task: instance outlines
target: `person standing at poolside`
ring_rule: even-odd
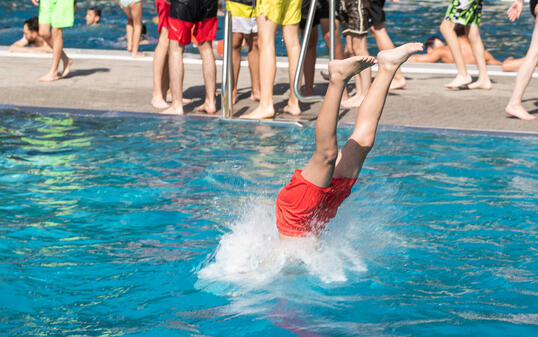
[[[351,56],[368,56],[369,54],[367,47],[368,19],[368,13],[370,0],[340,0],[338,10],[343,29],[343,34],[346,38],[346,48]],[[347,108],[352,108],[359,107],[367,92],[371,83],[371,69],[369,68],[359,73],[359,83],[356,83],[356,94],[342,103],[342,107]]]
[[[531,12],[535,19],[535,24],[530,45],[523,62],[521,65],[517,74],[513,92],[509,102],[505,109],[505,112],[510,115],[525,120],[533,120],[537,117],[529,114],[522,104],[522,99],[523,95],[526,90],[538,61],[538,5],[538,0],[530,0],[530,6]],[[523,5],[523,0],[514,0],[507,14],[511,21],[518,19],[522,11]]]
[[[168,64],[167,60],[168,56],[169,41],[168,36],[168,24],[170,8],[170,0],[155,0],[156,9],[158,16],[158,24],[159,40],[153,55],[153,91],[151,103],[154,108],[161,109],[165,109],[169,106],[166,102],[166,94],[169,87]]]
[[[328,0],[318,0],[318,4],[313,21],[311,32],[307,47],[303,69],[305,82],[305,96],[312,96],[315,72],[315,66],[317,55],[318,27],[321,23],[322,36],[328,49],[330,46],[330,21],[329,17],[330,11]],[[340,23],[335,12],[335,51],[334,55],[335,59],[344,59],[344,54],[339,29]],[[305,30],[308,12],[311,4],[310,0],[303,0],[302,7],[302,17],[300,23],[300,28],[303,35]],[[344,92],[342,100],[347,100],[347,93],[345,90]],[[326,74],[322,73],[322,76],[327,76]]]
[[[486,67],[485,50],[480,35],[478,27],[481,19],[482,5],[483,0],[452,0],[448,8],[444,19],[440,26],[440,30],[446,41],[453,55],[456,65],[458,73],[455,79],[445,85],[446,88],[452,89],[465,86],[470,89],[481,89],[490,90],[492,86]],[[472,78],[467,71],[458,38],[454,29],[456,24],[460,24],[465,26],[465,34],[469,39],[477,65],[479,76],[477,81],[472,83]]]
[[[61,77],[65,77],[69,74],[72,61],[63,50],[63,28],[70,27],[74,25],[74,14],[76,1],[72,0],[32,0],[33,5],[39,6],[39,34],[53,50],[52,54],[52,64],[48,73],[38,79],[42,82],[49,82],[59,80],[58,71],[61,59],[64,67]],[[52,36],[51,33],[51,26],[52,28]]]
[[[52,53],[52,49],[39,34],[39,28],[38,17],[36,16],[25,21],[23,27],[23,35],[21,39],[15,42],[10,46],[9,51],[16,53]]]
[[[290,91],[288,103],[283,109],[283,111],[298,117],[301,113],[299,102],[292,89],[293,81],[297,67],[301,47],[299,42],[298,25],[301,19],[301,4],[302,0],[256,0],[256,10],[258,30],[258,39],[260,54],[260,100],[259,104],[253,111],[246,115],[241,116],[241,118],[254,119],[259,119],[270,118],[275,115],[273,103],[273,90],[276,72],[275,36],[278,26],[282,25],[282,32],[288,57]]]
[[[248,46],[248,62],[252,88],[250,98],[253,101],[258,101],[260,98],[259,55],[257,27],[255,12],[253,6],[253,0],[228,0],[226,3],[226,9],[232,14],[232,54],[233,76],[232,103],[235,104],[237,100],[237,90],[238,78],[241,65],[241,49],[245,39]]]
[[[202,59],[202,69],[206,92],[205,102],[194,110],[211,114],[216,113],[216,99],[215,95],[216,87],[216,69],[215,58],[213,52],[212,43],[216,36],[217,26],[217,16],[218,4],[217,0],[171,0],[170,14],[169,19],[169,57],[168,64],[170,72],[170,86],[172,94],[172,105],[166,110],[162,112],[166,114],[184,114],[182,101],[183,89],[183,78],[184,74],[183,55],[185,46],[190,44],[193,34],[198,42],[197,46]],[[191,32],[194,26],[194,33]]]
[[[385,4],[385,0],[370,0],[369,15],[368,24],[379,50],[384,50],[393,49],[394,46],[388,34],[385,26],[386,16],[383,8]],[[391,89],[400,89],[406,87],[406,81],[400,69],[398,70],[391,84]],[[399,2],[399,0],[393,0],[393,2]]]
[[[127,16],[128,20],[126,27],[127,50],[131,52],[132,57],[144,57],[144,55],[138,52],[138,50],[142,33],[142,0],[120,0],[120,5],[123,10]]]
[[[294,237],[319,236],[329,220],[335,217],[339,206],[349,196],[367,156],[374,143],[376,131],[392,80],[398,68],[413,53],[422,50],[422,43],[410,43],[391,50],[382,51],[377,55],[378,72],[357,113],[354,129],[350,137],[339,151],[337,141],[337,127],[341,96],[348,80],[376,63],[375,58],[368,56],[357,56],[341,60],[334,60],[329,63],[329,85],[315,126],[315,152],[303,170],[296,170],[289,183],[279,193],[276,200],[276,223],[281,239],[286,239]]]

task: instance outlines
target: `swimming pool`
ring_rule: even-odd
[[[382,130],[350,198],[346,200],[325,236],[319,250],[291,247],[278,248],[274,223],[274,197],[291,176],[293,169],[303,166],[313,150],[313,128],[234,123],[214,120],[118,117],[112,118],[58,114],[42,114],[5,109],[0,111],[0,334],[4,336],[44,335],[173,336],[190,335],[221,336],[356,335],[386,336],[401,335],[473,335],[532,336],[538,331],[538,171],[538,139],[409,131]],[[350,133],[350,128],[339,129],[340,142]],[[288,260],[293,253],[302,263]]]
[[[69,48],[125,49],[127,43],[121,39],[125,33],[126,17],[116,1],[106,0],[79,0],[74,28],[64,29],[64,47]],[[480,28],[484,44],[494,56],[502,61],[509,56],[522,57],[526,54],[535,22],[529,11],[527,2],[519,20],[513,24],[507,19],[506,12],[510,4],[507,0],[485,1]],[[448,5],[448,0],[400,0],[397,4],[387,0],[387,29],[396,45],[412,41],[424,42],[430,35],[440,35],[439,27]],[[38,14],[38,7],[32,5],[31,1],[22,1],[0,0],[0,45],[9,45],[22,37],[23,21]],[[154,50],[158,38],[157,27],[152,21],[156,14],[154,0],[144,0],[143,20],[148,29],[149,44],[140,46],[140,50]],[[96,5],[103,9],[102,20],[103,24],[96,27],[85,26],[86,9]],[[279,29],[276,38],[276,54],[286,55],[285,46]],[[325,44],[320,37],[318,55],[328,57]],[[370,53],[377,54],[376,42],[370,37],[368,41]],[[223,39],[223,17],[219,17],[218,40]],[[186,51],[197,52],[191,45]]]

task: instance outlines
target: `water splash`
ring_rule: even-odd
[[[349,239],[342,236],[332,236],[327,240],[319,240],[313,237],[284,240],[279,239],[275,224],[274,203],[262,200],[251,200],[242,207],[243,213],[236,221],[228,226],[230,231],[222,236],[215,252],[198,273],[199,280],[198,285],[202,286],[210,282],[224,282],[234,284],[242,288],[260,288],[278,278],[309,274],[325,283],[346,282],[350,273],[365,272],[366,268],[359,253],[352,247],[352,243]]]

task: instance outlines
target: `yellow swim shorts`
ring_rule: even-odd
[[[226,10],[230,12],[233,17],[256,18],[255,11],[251,5],[244,4],[238,1],[233,1],[229,0],[227,1],[226,2]],[[251,3],[250,1],[247,2]],[[244,0],[242,1],[245,2]]]
[[[302,0],[257,0],[256,9],[256,16],[263,15],[267,17],[271,21],[277,24],[282,25],[287,25],[298,24],[301,19],[301,8]]]

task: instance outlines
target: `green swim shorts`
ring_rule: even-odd
[[[40,0],[39,11],[39,24],[48,24],[55,28],[62,28],[69,27],[73,26],[74,22],[74,0]]]
[[[470,25],[474,25],[478,26],[480,22],[481,18],[482,4],[483,0],[452,0],[446,12],[445,19],[465,26]]]

